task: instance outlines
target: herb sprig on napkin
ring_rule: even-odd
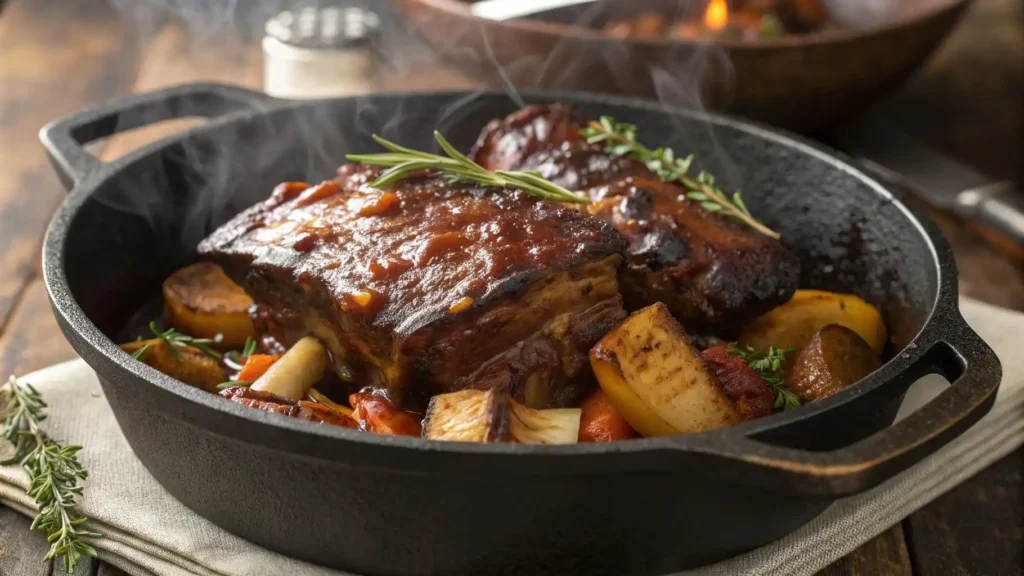
[[[46,435],[39,425],[46,417],[45,411],[46,405],[40,393],[27,383],[20,383],[12,376],[5,387],[0,387],[0,428],[2,435],[14,448],[14,455],[0,465],[20,464],[28,474],[30,484],[27,494],[35,500],[38,513],[30,528],[46,533],[51,546],[44,560],[61,558],[66,572],[72,573],[84,555],[96,557],[96,550],[85,541],[101,535],[85,528],[86,517],[75,515],[74,505],[81,493],[88,474],[76,456],[82,446],[64,446]]]

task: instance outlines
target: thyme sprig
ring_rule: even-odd
[[[426,170],[431,170],[444,174],[451,182],[472,182],[494,188],[515,188],[529,194],[561,202],[590,204],[590,199],[572,192],[545,179],[536,171],[509,171],[501,170],[489,171],[455,149],[439,131],[434,131],[434,137],[447,156],[442,156],[406,148],[375,135],[373,139],[390,152],[386,153],[346,155],[349,161],[388,168],[370,186],[376,188],[382,188]]]
[[[782,365],[788,356],[795,352],[794,348],[784,349],[777,349],[771,346],[767,352],[747,346],[743,349],[739,348],[734,343],[730,345],[729,354],[739,357],[747,361],[751,368],[761,376],[764,381],[776,394],[774,409],[787,409],[801,406],[800,398],[790,388],[781,371]]]
[[[59,558],[63,561],[65,572],[72,573],[84,555],[96,557],[96,550],[85,540],[101,536],[83,526],[87,519],[74,513],[75,500],[82,494],[83,484],[88,474],[76,456],[82,446],[64,446],[47,436],[40,428],[40,424],[46,417],[45,411],[46,405],[40,393],[27,383],[21,384],[12,376],[4,389],[0,387],[0,423],[4,438],[14,446],[14,456],[0,464],[19,463],[28,474],[30,484],[27,494],[34,499],[38,512],[30,528],[44,532],[51,546],[43,561]]]
[[[182,347],[191,346],[199,350],[208,356],[218,360],[223,356],[218,352],[210,347],[215,341],[208,338],[196,338],[176,331],[173,327],[161,332],[156,326],[155,320],[149,323],[149,328],[153,335],[166,343],[170,352],[179,363],[182,359],[176,347]],[[148,344],[133,354],[134,358],[141,360],[149,346]]]
[[[650,149],[637,142],[637,126],[630,124],[616,122],[612,116],[602,116],[599,121],[591,121],[580,133],[590,143],[606,143],[605,151],[612,155],[629,157],[640,162],[666,182],[679,182],[687,189],[686,197],[696,202],[707,212],[718,212],[736,219],[765,235],[777,239],[781,236],[760,222],[750,213],[739,192],[732,193],[731,198],[716,185],[715,178],[704,170],[695,178],[688,175],[694,156],[678,157],[671,148]]]

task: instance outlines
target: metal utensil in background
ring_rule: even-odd
[[[903,188],[933,207],[950,212],[962,218],[986,241],[1017,260],[1024,261],[1024,190],[1018,189],[1012,182],[995,180],[901,131],[885,118],[870,112],[861,119],[840,131],[837,137],[838,146],[858,158],[865,167],[883,179]]]
[[[471,10],[474,15],[492,20],[508,20],[523,17],[532,14],[569,6],[593,2],[597,0],[485,0],[471,4]]]

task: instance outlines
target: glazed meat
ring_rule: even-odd
[[[488,169],[533,170],[568,189],[585,191],[594,202],[584,209],[614,226],[629,242],[627,261],[621,275],[621,288],[627,309],[635,310],[659,301],[665,302],[690,334],[732,336],[743,323],[788,300],[796,288],[799,274],[799,260],[777,241],[729,219],[709,212],[685,198],[682,186],[662,181],[642,163],[605,153],[602,144],[588,144],[578,133],[586,123],[565,106],[530,106],[502,120],[496,120],[486,127],[473,150],[473,159]]]
[[[354,390],[369,387],[386,390],[388,398],[399,408],[422,411],[431,395],[487,384],[508,389],[518,400],[534,407],[562,406],[578,401],[591,383],[585,356],[593,343],[624,316],[616,275],[627,244],[611,225],[568,207],[511,190],[498,191],[458,184],[427,175],[398,183],[385,193],[367,186],[379,173],[375,168],[346,164],[335,179],[316,186],[294,183],[281,184],[270,198],[240,214],[201,243],[199,253],[218,262],[252,296],[258,307],[256,327],[262,340],[290,346],[305,335],[316,335],[331,351],[333,371]]]

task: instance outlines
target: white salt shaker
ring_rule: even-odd
[[[273,96],[292,99],[319,98],[367,93],[373,90],[374,63],[372,41],[379,28],[379,18],[372,12],[356,7],[307,7],[294,11],[284,11],[267,22],[263,41],[264,63],[264,91]]]

